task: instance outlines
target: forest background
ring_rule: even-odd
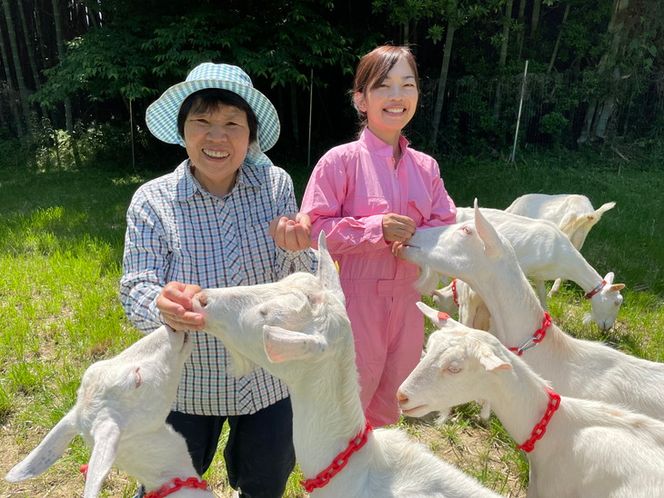
[[[277,2],[248,0],[213,1],[209,0],[0,0],[0,157],[7,166],[74,167],[108,161],[115,167],[172,169],[174,148],[159,143],[145,130],[145,107],[170,85],[183,80],[187,72],[202,60],[241,65],[275,104],[282,121],[282,136],[271,155],[276,162],[311,166],[327,148],[351,139],[358,129],[348,94],[358,57],[380,43],[409,44],[416,55],[422,82],[421,106],[407,134],[414,145],[442,159],[459,155],[510,158],[523,90],[517,149],[574,149],[598,144],[627,160],[633,148],[660,147],[664,129],[664,2],[656,0],[289,0]]]

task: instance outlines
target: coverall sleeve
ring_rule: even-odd
[[[456,222],[456,207],[453,200],[445,189],[444,182],[440,174],[440,170],[436,161],[432,159],[431,180],[431,188],[432,202],[431,217],[427,220],[423,221],[422,227],[432,227],[453,224]]]
[[[344,201],[348,193],[348,177],[342,161],[334,161],[323,157],[315,167],[309,180],[303,199],[301,211],[309,215],[312,223],[312,246],[317,247],[318,234],[324,229],[329,251],[335,254],[365,253],[385,248],[388,244],[384,239],[382,226],[383,213],[361,217],[343,216]]]

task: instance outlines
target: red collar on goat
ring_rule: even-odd
[[[313,478],[302,481],[301,483],[307,492],[310,493],[317,488],[321,488],[328,484],[331,479],[345,467],[353,453],[357,452],[367,443],[369,433],[374,429],[367,420],[364,428],[354,437],[350,440],[346,449],[339,453],[328,467],[319,473]]]
[[[197,477],[190,477],[185,480],[176,477],[169,482],[165,484],[160,488],[158,490],[149,492],[143,496],[146,498],[163,498],[178,491],[183,488],[199,489],[203,490],[207,490],[207,482]]]
[[[559,408],[561,400],[560,395],[549,388],[546,388],[549,399],[546,411],[542,418],[535,426],[532,431],[529,439],[517,447],[526,452],[534,451],[535,443],[544,436],[549,422],[555,412]]]
[[[539,343],[545,338],[547,329],[552,324],[551,318],[549,313],[545,311],[543,320],[541,328],[537,329],[533,335],[533,336],[526,340],[521,346],[517,347],[513,347],[507,348],[512,352],[516,354],[517,356],[521,356],[525,351],[535,346]]]

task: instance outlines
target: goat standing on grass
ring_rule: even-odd
[[[92,449],[84,491],[84,498],[97,497],[104,481],[113,464],[145,485],[148,490],[180,490],[169,494],[174,498],[215,498],[193,468],[184,438],[174,431],[165,421],[175,396],[182,369],[191,352],[192,342],[186,332],[175,332],[167,326],[163,326],[138,341],[113,358],[96,362],[85,371],[75,405],[24,460],[11,469],[4,479],[13,483],[39,475],[51,466],[64,452],[75,435],[80,434]]]
[[[552,382],[555,389],[563,395],[604,401],[625,406],[632,410],[664,421],[664,364],[654,362],[634,357],[597,342],[573,338],[546,319],[546,315],[519,265],[516,254],[506,237],[496,231],[476,205],[474,221],[416,231],[404,253],[406,258],[420,265],[425,276],[435,273],[459,277],[468,283],[482,298],[489,310],[492,322],[491,332],[507,347],[513,347],[538,374]]]
[[[298,463],[307,479],[304,487],[316,498],[465,497],[497,497],[494,493],[457,469],[432,455],[424,446],[411,442],[403,432],[393,429],[378,429],[373,432],[366,422],[361,405],[352,333],[336,268],[327,250],[324,236],[322,232],[319,238],[319,267],[316,275],[300,272],[270,284],[204,290],[194,297],[194,310],[205,315],[205,331],[221,339],[232,357],[236,376],[245,373],[258,365],[284,381],[288,386],[292,400],[294,445]]]
[[[615,207],[615,202],[607,202],[595,210],[590,200],[585,195],[571,194],[561,194],[553,195],[532,193],[523,195],[514,200],[505,210],[506,212],[532,218],[548,220],[556,224],[569,239],[576,249],[580,251],[590,230],[601,218],[605,212]],[[557,277],[549,293],[549,297],[559,289],[562,280]]]
[[[420,417],[432,411],[445,410],[479,397],[488,400],[504,427],[528,454],[530,469],[528,497],[639,498],[664,497],[664,423],[646,416],[630,412],[606,403],[559,396],[550,390],[548,384],[490,334],[471,329],[451,319],[440,319],[436,311],[419,302],[418,307],[440,328],[429,337],[426,355],[402,385],[397,395],[404,415]]]
[[[558,278],[574,281],[584,290],[586,298],[590,301],[591,313],[589,317],[603,330],[609,330],[613,325],[623,301],[620,291],[624,288],[624,284],[613,284],[614,273],[609,273],[603,278],[586,260],[562,231],[550,221],[534,219],[509,213],[495,209],[482,208],[483,213],[499,232],[512,244],[524,274],[533,280],[542,306],[546,308],[546,294],[544,282]],[[473,208],[458,208],[457,223],[472,221],[474,216]]]

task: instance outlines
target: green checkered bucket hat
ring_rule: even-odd
[[[200,90],[212,88],[224,89],[235,93],[244,99],[255,113],[258,123],[257,141],[261,151],[268,151],[276,142],[280,132],[280,124],[277,112],[270,100],[263,94],[254,88],[250,78],[240,67],[224,64],[208,63],[201,63],[189,73],[185,81],[172,86],[165,91],[158,99],[149,106],[146,112],[146,124],[151,133],[157,138],[167,143],[185,145],[183,138],[179,135],[177,125],[177,117],[183,101],[190,95]]]

